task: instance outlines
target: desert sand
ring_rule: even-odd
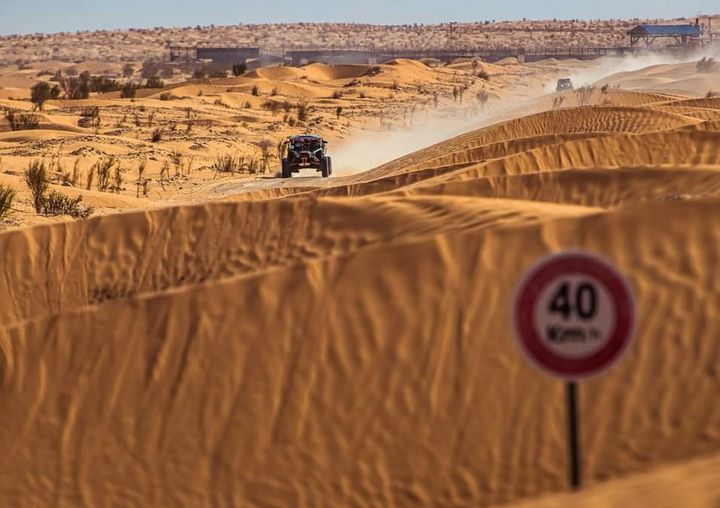
[[[720,261],[720,98],[714,96],[720,72],[699,72],[695,59],[683,62],[547,61],[533,64],[457,62],[443,68],[402,60],[378,66],[326,66],[261,68],[239,78],[183,80],[124,99],[109,93],[80,101],[50,100],[41,112],[39,129],[0,132],[1,182],[18,190],[17,204],[0,231],[0,412],[0,489],[8,506],[450,506],[715,506],[720,446],[720,325],[716,267]],[[529,366],[515,346],[509,327],[510,298],[518,278],[538,257],[563,249],[587,249],[611,259],[629,277],[639,306],[635,343],[619,366],[580,385],[584,492],[568,493],[563,384]],[[37,216],[22,181],[25,166],[41,158],[53,166],[59,183],[77,161],[80,177],[74,185],[50,185],[95,207],[94,215],[84,220]],[[276,143],[298,129],[317,132],[330,139],[337,177],[277,179]],[[10,64],[0,71],[0,106],[29,111],[27,96],[41,66],[23,70]],[[124,170],[123,184],[110,193],[85,184],[90,166],[112,155]],[[241,174],[213,171],[219,154],[245,158]],[[556,95],[553,81],[567,75],[588,88]],[[79,125],[86,107],[98,107],[103,121],[98,129]],[[362,139],[385,152],[383,164],[370,165]],[[149,191],[141,189],[133,173],[146,160]],[[300,101],[310,108],[309,120],[290,126]],[[291,104],[286,117],[263,106],[268,101]],[[162,140],[150,141],[153,130],[162,129]],[[490,79],[476,76],[481,65]]]

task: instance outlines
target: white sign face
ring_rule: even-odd
[[[595,278],[579,275],[571,275],[558,278],[541,291],[534,312],[534,319],[536,332],[546,347],[558,355],[567,358],[581,358],[589,356],[601,349],[608,341],[615,324],[615,315],[611,295],[605,286]]]
[[[574,379],[594,375],[607,368],[620,358],[631,339],[634,323],[634,301],[626,279],[615,267],[596,255],[582,252],[570,252],[550,256],[541,260],[527,272],[517,287],[512,312],[515,335],[522,350],[531,361],[542,369],[563,378]]]

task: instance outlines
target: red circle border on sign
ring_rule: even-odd
[[[570,380],[594,376],[605,370],[621,357],[631,341],[634,328],[634,300],[629,286],[620,273],[612,265],[593,254],[582,252],[567,252],[549,256],[538,262],[522,280],[518,288],[513,302],[512,317],[516,338],[523,352],[540,368],[554,375]],[[615,315],[615,322],[608,341],[601,349],[586,357],[580,358],[569,358],[558,355],[545,346],[535,330],[534,321],[534,309],[541,292],[547,285],[558,277],[568,275],[584,275],[594,278],[604,285],[612,298]]]

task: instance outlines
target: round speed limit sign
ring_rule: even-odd
[[[512,314],[515,336],[522,350],[530,360],[543,370],[566,379],[577,379],[595,375],[606,369],[619,359],[631,341],[634,325],[634,301],[629,285],[624,276],[612,265],[596,255],[584,252],[566,252],[546,257],[533,266],[520,281],[513,301]]]

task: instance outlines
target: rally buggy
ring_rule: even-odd
[[[331,158],[326,155],[327,149],[327,142],[318,136],[309,134],[295,136],[289,137],[285,142],[283,148],[285,155],[282,159],[282,169],[281,174],[282,178],[290,178],[293,173],[297,173],[304,168],[312,168],[320,171],[323,177],[329,177],[332,173],[332,165]]]
[[[563,78],[558,80],[557,79],[556,90],[558,92],[562,92],[568,90],[572,90],[573,88],[573,84],[571,79],[569,78]]]

